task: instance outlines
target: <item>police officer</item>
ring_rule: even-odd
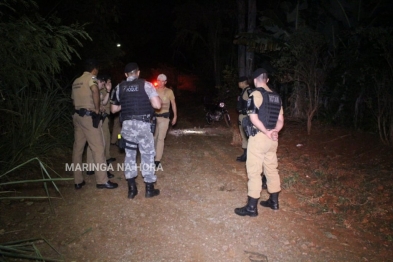
[[[85,66],[85,72],[73,82],[72,89],[72,93],[71,97],[75,108],[75,112],[73,116],[74,132],[75,141],[74,141],[72,158],[75,169],[74,173],[75,189],[80,189],[85,185],[85,181],[83,179],[81,166],[82,164],[82,156],[86,142],[88,142],[90,149],[91,147],[93,159],[95,164],[100,167],[96,172],[96,187],[100,189],[113,189],[118,187],[118,184],[110,182],[107,177],[106,166],[106,162],[104,152],[104,141],[101,123],[99,120],[98,125],[94,126],[93,121],[100,112],[100,94],[96,77],[98,73],[98,63],[94,60],[87,60]]]
[[[268,207],[274,210],[279,210],[278,195],[281,190],[280,183],[280,179],[277,168],[278,165],[277,160],[278,132],[282,129],[284,122],[283,111],[280,97],[268,87],[267,82],[269,81],[267,71],[262,68],[255,70],[252,76],[253,77],[256,90],[251,93],[248,102],[248,108],[247,112],[250,118],[252,124],[256,131],[253,135],[249,137],[248,144],[246,165],[248,178],[248,201],[246,206],[234,209],[236,214],[242,216],[249,216],[253,217],[258,215],[257,207],[257,203],[260,196],[261,188],[261,179],[262,167],[267,179],[267,186],[270,196],[268,200],[259,202],[264,207]]]
[[[107,82],[108,77],[101,75],[97,75],[98,87],[100,91],[100,111],[102,122],[102,128],[104,139],[104,148],[105,156],[107,164],[109,164],[117,159],[110,157],[110,142],[109,121],[107,118],[107,116],[110,112],[109,93],[111,89],[111,83],[109,78],[109,85]],[[86,162],[89,164],[93,163],[92,151],[91,151],[90,147],[87,147]],[[115,176],[108,171],[107,172],[107,178],[112,178]],[[92,175],[96,173],[89,169],[86,173],[88,175]]]
[[[157,168],[160,164],[164,149],[164,142],[167,132],[169,125],[170,120],[169,118],[170,114],[169,110],[171,106],[173,113],[173,118],[171,122],[172,126],[176,124],[177,118],[177,109],[174,95],[172,90],[166,87],[167,79],[166,75],[160,74],[157,78],[157,85],[156,90],[162,102],[162,106],[160,110],[155,110],[155,115],[157,120],[156,129],[154,134],[155,152],[156,150],[155,164]]]
[[[141,164],[140,166],[146,187],[145,196],[147,198],[159,195],[160,191],[154,188],[154,184],[157,179],[155,175],[154,157],[155,155],[153,133],[152,135],[150,121],[154,113],[154,109],[161,109],[161,101],[154,87],[151,83],[139,78],[140,71],[137,63],[128,63],[125,68],[125,75],[128,79],[120,83],[115,89],[115,93],[111,102],[111,112],[115,113],[120,111],[120,120],[122,124],[121,136],[125,143],[125,150],[126,154],[125,161],[125,176],[128,182],[128,198],[132,199],[136,196],[138,192],[135,180],[137,176],[136,154],[138,147],[141,154]]]
[[[242,147],[244,151],[242,155],[236,158],[236,161],[242,162],[246,162],[247,158],[247,150],[248,138],[246,134],[242,125],[243,118],[244,119],[247,115],[247,103],[250,93],[253,91],[249,85],[247,76],[241,76],[238,81],[238,85],[239,87],[242,91],[240,95],[238,96],[237,105],[237,110],[239,114],[238,122],[240,134],[241,134],[242,142]],[[262,189],[267,189],[266,178],[266,176],[262,174]]]
[[[239,130],[241,135],[242,141],[243,154],[240,156],[236,158],[236,161],[242,162],[246,162],[247,156],[247,147],[248,139],[246,135],[242,126],[242,122],[243,118],[247,116],[247,101],[249,97],[249,95],[252,91],[248,83],[248,80],[246,76],[241,76],[238,81],[238,85],[241,90],[242,90],[240,95],[238,96],[237,105],[237,110],[239,114],[238,121],[239,119]]]
[[[109,126],[110,105],[110,94],[112,87],[111,79],[109,76],[105,75],[98,75],[97,77],[99,81],[103,81],[104,84],[100,90],[101,94],[102,116],[103,114],[102,121],[103,121],[102,126],[104,135],[105,145],[105,152],[106,160],[108,164],[113,162],[116,161],[116,158],[111,157],[110,148],[110,142],[111,136]]]

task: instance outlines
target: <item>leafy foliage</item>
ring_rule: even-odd
[[[21,90],[19,93],[8,96],[6,100],[2,102],[0,110],[0,117],[2,124],[1,131],[2,135],[0,139],[1,143],[0,148],[0,153],[1,167],[8,168],[31,158],[39,156],[44,162],[49,162],[48,157],[53,157],[53,152],[59,148],[66,148],[72,145],[72,124],[70,120],[70,99],[66,97],[61,88],[53,89],[49,92],[43,93],[26,89]]]
[[[61,71],[62,63],[71,64],[72,55],[77,55],[74,45],[82,45],[79,39],[90,39],[89,35],[83,30],[83,25],[76,24],[69,26],[64,26],[60,24],[60,19],[55,17],[43,18],[37,13],[29,16],[23,13],[19,17],[19,13],[10,6],[6,5],[8,12],[1,13],[0,30],[0,55],[2,58],[0,61],[0,77],[1,81],[0,92],[6,96],[11,93],[16,93],[23,87],[29,86],[30,84],[39,89],[43,86],[48,86],[51,84],[57,84],[54,80],[55,75]]]
[[[294,103],[289,106],[295,107],[290,111],[299,115],[292,115],[297,117],[305,115],[308,121],[307,130],[310,135],[311,129],[311,121],[318,110],[320,106],[320,97],[322,89],[324,88],[326,76],[328,72],[328,64],[329,60],[326,54],[326,44],[322,35],[310,29],[303,28],[292,34],[285,48],[283,48],[278,59],[273,61],[273,65],[279,69],[279,73],[283,74],[282,78],[289,74],[294,86],[291,99]]]
[[[70,117],[71,100],[61,87],[56,78],[64,66],[71,63],[72,56],[78,56],[74,45],[81,45],[81,40],[89,38],[88,34],[83,30],[83,26],[76,25],[68,26],[61,25],[57,17],[43,18],[37,13],[30,14],[25,8],[37,9],[35,2],[25,1],[5,1],[1,7],[0,18],[0,57],[0,94],[2,99],[0,103],[0,120],[2,124],[0,128],[0,158],[1,168],[5,170],[36,156],[47,162],[54,156],[54,150],[72,145],[72,125]]]
[[[317,1],[291,0],[278,3],[262,9],[259,27],[256,34],[240,34],[234,43],[247,45],[249,49],[259,53],[259,58],[265,59],[267,56],[275,67],[276,79],[286,86],[291,85],[292,93],[287,110],[290,115],[307,120],[308,129],[316,115],[319,119],[372,131],[378,130],[382,141],[386,144],[390,144],[393,139],[392,101],[390,84],[392,80],[392,68],[391,47],[393,43],[391,35],[392,31],[390,22],[392,6],[389,0],[374,1],[332,0]]]

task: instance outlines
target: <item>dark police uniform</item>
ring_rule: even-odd
[[[154,189],[153,183],[158,179],[155,174],[154,155],[155,157],[154,139],[151,130],[150,120],[154,112],[150,99],[158,95],[152,83],[145,81],[134,76],[130,76],[116,87],[114,96],[110,104],[121,106],[120,116],[120,121],[122,125],[121,135],[125,142],[125,150],[126,154],[124,166],[125,176],[129,183],[129,198],[134,198],[137,193],[135,182],[138,173],[138,169],[140,169],[146,185],[146,197],[151,197],[159,194],[159,190]],[[136,156],[138,148],[141,154],[141,165],[138,167],[136,163]],[[132,71],[124,70],[129,72]]]

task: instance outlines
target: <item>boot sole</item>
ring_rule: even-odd
[[[132,196],[128,196],[128,199],[134,199],[135,198],[137,194],[136,194]]]
[[[270,206],[267,206],[260,204],[262,207],[269,208],[275,211],[278,211],[280,209],[278,208],[274,208]]]
[[[156,195],[145,195],[145,198],[150,198],[160,195],[158,194]]]
[[[252,217],[256,217],[259,215],[255,214],[252,215],[248,214],[239,214],[235,212],[235,214],[236,214],[243,217],[246,216]]]
[[[236,210],[235,208],[235,212],[234,210],[235,214],[236,214],[240,216],[247,216],[254,217],[258,216],[258,213],[244,214],[236,212]]]
[[[145,198],[150,198],[160,195],[160,192],[156,193],[158,194],[151,195],[145,194]]]

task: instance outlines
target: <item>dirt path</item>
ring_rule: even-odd
[[[159,197],[144,199],[144,184],[140,175],[137,179],[139,194],[134,200],[127,199],[127,186],[122,173],[115,171],[116,178],[112,179],[120,184],[117,190],[96,190],[93,176],[85,176],[86,186],[81,190],[75,191],[71,183],[61,185],[60,189],[66,200],[54,200],[56,214],[50,214],[47,202],[20,203],[16,202],[1,202],[0,229],[4,231],[0,236],[1,242],[43,236],[64,256],[66,261],[242,261],[388,261],[392,259],[392,254],[388,247],[371,242],[368,233],[361,234],[352,228],[341,227],[329,212],[320,214],[311,211],[303,205],[295,188],[284,189],[280,197],[280,210],[276,212],[259,206],[259,216],[255,218],[236,216],[233,209],[244,205],[247,197],[245,164],[234,161],[241,152],[241,148],[231,146],[232,130],[218,124],[211,129],[194,129],[195,123],[184,119],[167,137],[164,158],[162,159],[163,171],[157,172],[158,180],[156,187],[162,191]],[[291,152],[286,150],[290,145],[285,136],[280,141],[282,148],[279,152],[279,167],[283,179],[288,185],[288,177],[294,168],[290,161]],[[179,130],[186,129],[207,131],[207,134],[179,135]],[[118,152],[114,145],[111,149],[119,164],[123,161],[125,155]],[[264,190],[261,199],[267,198],[267,194]]]

